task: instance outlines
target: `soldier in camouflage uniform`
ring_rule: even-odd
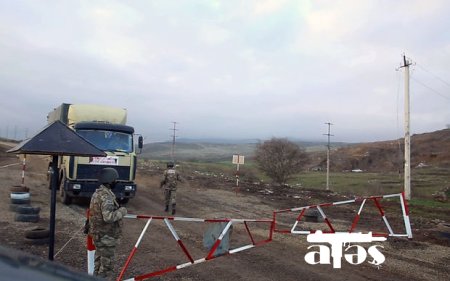
[[[94,274],[99,276],[112,278],[113,274],[113,265],[115,250],[121,231],[122,219],[127,213],[126,208],[120,207],[112,190],[118,177],[117,171],[113,168],[105,168],[101,170],[99,180],[100,186],[96,190],[91,199],[89,215],[89,233],[92,237],[96,249],[95,256],[95,265]]]
[[[172,209],[172,214],[173,216],[176,212],[176,196],[177,182],[182,180],[179,174],[176,170],[175,170],[173,161],[167,164],[167,168],[164,172],[163,178],[160,183],[160,188],[164,187],[165,195],[165,211],[168,212],[169,210],[169,205],[171,205]]]

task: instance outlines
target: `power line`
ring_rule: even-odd
[[[423,70],[431,75],[435,78],[439,80],[445,84],[450,87],[450,83],[446,81],[442,78],[425,69],[423,66],[416,64],[417,65]]]
[[[445,95],[434,89],[422,82],[413,77],[411,77],[411,79],[428,89],[438,95],[446,99],[450,100],[450,97]]]

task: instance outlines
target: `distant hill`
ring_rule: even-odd
[[[256,145],[255,143],[234,144],[212,143],[189,143],[177,142],[175,148],[175,155],[176,159],[184,161],[216,161],[231,160],[233,154],[240,154],[248,156],[252,154]],[[157,160],[166,160],[171,159],[172,146],[172,142],[163,142],[159,143],[155,143],[145,144],[142,153],[140,157]]]
[[[356,144],[342,143],[332,143],[330,171],[338,171],[358,169],[365,171],[395,171],[403,169],[404,150],[404,139]],[[230,141],[232,140],[210,142],[190,140],[176,142],[175,151],[176,159],[183,161],[203,161],[207,162],[224,161],[231,161],[232,154],[240,154],[251,158],[259,141],[251,140],[247,143],[243,141]],[[411,163],[412,167],[431,165],[446,167],[450,167],[450,128],[438,131],[413,135],[411,139]],[[310,159],[307,169],[326,169],[326,142],[319,142],[295,141],[308,152]],[[166,160],[171,159],[172,142],[155,143],[145,144],[141,157],[156,160]]]
[[[197,141],[193,139],[180,139],[176,141],[175,150],[176,159],[183,161],[231,161],[232,155],[237,154],[243,155],[250,158],[253,156],[256,146],[260,141],[255,139],[249,140],[236,140],[214,139],[208,140],[202,139]],[[171,158],[172,144],[171,142],[159,142],[146,144],[145,143],[141,156],[143,158],[158,160],[167,160]],[[294,141],[296,143],[307,151],[324,151],[326,148],[326,143],[309,141]],[[349,145],[344,143],[334,143],[333,146],[340,147],[347,145]]]

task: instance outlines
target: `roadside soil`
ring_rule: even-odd
[[[305,235],[274,233],[272,242],[230,255],[223,256],[155,277],[149,280],[346,280],[450,280],[449,219],[447,214],[433,221],[411,217],[414,239],[390,238],[386,241],[371,243],[383,246],[380,250],[387,260],[379,267],[369,264],[372,259],[369,255],[364,263],[352,265],[342,258],[342,268],[334,270],[332,265],[309,265],[304,258],[311,244],[307,242]],[[193,174],[185,175],[177,194],[177,217],[197,218],[272,219],[273,211],[321,203],[348,200],[353,197],[330,192],[265,186],[241,183],[239,190],[234,189],[235,182],[217,177]],[[0,194],[3,202],[0,206],[1,245],[46,258],[48,254],[48,245],[36,245],[24,243],[25,232],[32,227],[40,226],[48,228],[50,212],[50,192],[47,181],[47,156],[26,156],[25,185],[30,188],[31,205],[41,208],[39,223],[15,222],[15,213],[10,210],[10,188],[21,184],[22,162],[16,155],[3,153],[7,148],[3,146],[0,153],[0,176],[2,183]],[[188,262],[188,258],[174,238],[163,220],[153,218],[124,276],[125,279],[145,274]],[[79,200],[69,206],[63,205],[58,199],[56,217],[55,262],[83,271],[87,271],[86,238],[82,231],[88,202]],[[126,205],[129,213],[142,215],[167,216],[163,209],[163,194],[159,186],[161,170],[143,163],[138,170],[138,195]],[[208,223],[198,222],[169,221],[194,261],[206,256],[208,251],[203,245],[203,236]],[[145,226],[146,220],[124,219],[123,236],[117,251],[115,272],[119,273]],[[348,229],[359,206],[323,209],[337,230]],[[360,231],[382,231],[383,224],[376,209],[368,206],[361,218]],[[235,223],[233,227],[230,244],[232,249],[252,243],[243,223]],[[383,202],[387,217],[390,211],[397,213],[389,218],[394,231],[405,232],[398,201]],[[248,223],[254,241],[267,240],[270,227],[270,223]],[[290,229],[298,213],[280,216],[277,222],[277,229]],[[323,222],[305,223],[301,227],[306,228],[327,230],[328,226]]]

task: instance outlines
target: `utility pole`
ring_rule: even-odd
[[[323,135],[325,135],[328,137],[327,146],[327,166],[326,183],[326,190],[329,190],[329,178],[330,160],[330,137],[334,135],[331,135],[330,132],[330,128],[333,124],[329,122],[326,123],[327,126],[328,124],[328,133]]]
[[[177,131],[176,126],[177,122],[172,122],[173,124],[173,128],[171,130],[173,131],[172,138],[172,144],[171,153],[172,163],[173,161],[175,165],[175,148],[176,132]]]
[[[405,55],[403,55],[403,65],[400,67],[405,69],[404,90],[405,90],[404,107],[404,119],[405,117],[404,126],[405,135],[404,139],[405,153],[404,158],[405,156],[404,167],[404,186],[405,196],[407,200],[411,200],[411,190],[410,157],[410,100],[409,87],[410,83],[409,72],[409,67],[411,64],[411,62],[407,60]]]

